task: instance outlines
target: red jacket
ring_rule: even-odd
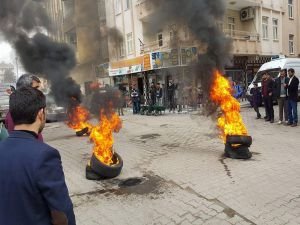
[[[12,118],[10,112],[8,112],[5,119],[5,126],[9,133],[11,133],[14,129],[15,126]],[[41,133],[39,133],[38,136],[38,140],[42,141],[43,143],[43,137]]]

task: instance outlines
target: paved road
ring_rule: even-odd
[[[123,128],[115,137],[115,149],[122,157],[124,161],[124,167],[120,176],[115,179],[96,182],[85,180],[85,166],[91,154],[92,145],[86,137],[76,137],[73,132],[62,123],[54,123],[48,124],[44,135],[47,143],[59,149],[62,156],[63,164],[67,182],[74,205],[78,225],[119,224],[123,225],[166,224],[211,224],[215,225],[238,224],[273,224],[300,224],[300,127],[293,128],[256,120],[254,110],[246,107],[242,109],[242,114],[250,134],[253,138],[253,144],[250,149],[253,154],[252,159],[246,161],[223,158],[224,145],[217,136],[218,132],[215,127],[215,122],[209,118],[192,113],[188,114],[167,114],[157,117],[132,115],[128,112],[123,118]],[[130,187],[122,187],[118,185],[128,178],[140,178],[142,182],[138,185]]]

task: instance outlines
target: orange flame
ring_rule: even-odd
[[[211,99],[217,104],[221,106],[222,114],[218,119],[218,126],[221,131],[221,137],[225,144],[227,135],[247,135],[248,133],[244,123],[243,122],[242,117],[240,113],[240,104],[232,95],[233,90],[229,82],[226,78],[221,75],[219,71],[215,71],[214,76],[214,80],[212,88],[210,94]]]
[[[104,164],[109,165],[116,163],[117,162],[113,162],[113,141],[114,143],[113,136],[112,132],[119,132],[119,131],[122,127],[122,122],[118,115],[114,112],[109,116],[105,115],[102,110],[101,113],[101,117],[100,124],[97,126],[93,127],[92,131],[90,135],[90,139],[94,142],[93,152],[97,159],[104,163]]]
[[[69,121],[67,123],[68,126],[76,131],[79,131],[85,128],[88,128],[89,132],[92,130],[92,125],[88,122],[89,116],[90,115],[87,109],[82,106],[75,106],[77,107],[70,109],[72,110],[68,113],[68,117]]]

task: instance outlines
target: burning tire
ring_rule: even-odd
[[[229,145],[235,144],[244,145],[250,147],[252,143],[252,138],[251,136],[235,135],[229,135],[231,136],[227,136],[226,141],[226,143],[231,144]]]
[[[113,156],[113,162],[116,164],[109,165],[111,166],[105,164],[98,160],[94,154],[92,156],[90,162],[90,166],[94,173],[95,173],[101,177],[102,178],[113,178],[119,175],[122,169],[123,165],[123,161],[120,155],[115,152]]]
[[[230,144],[226,144],[225,147],[225,152],[224,156],[227,157],[234,159],[250,159],[252,157],[252,153],[249,150],[248,146],[242,145],[235,147],[231,146]]]

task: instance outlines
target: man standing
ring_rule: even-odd
[[[261,117],[261,115],[259,111],[259,102],[261,97],[261,93],[260,90],[259,90],[256,82],[253,83],[254,88],[252,88],[250,92],[252,95],[252,99],[253,107],[255,111],[257,114],[257,115],[256,119],[260,119]]]
[[[268,117],[267,119],[266,117],[266,121],[270,121],[270,123],[274,123],[274,115],[273,102],[274,82],[269,73],[266,73],[266,78],[262,85],[262,93],[266,110]]]
[[[136,88],[135,87],[134,85],[131,93],[131,96],[133,108],[133,114],[138,114],[140,111],[140,95]]]
[[[37,76],[30,74],[24,74],[17,80],[16,87],[18,89],[19,89],[23,87],[32,87],[36,89],[39,89],[41,85],[41,81],[40,80]],[[12,119],[10,111],[9,111],[6,116],[5,121],[5,125],[9,133],[14,130],[14,123]],[[43,142],[43,138],[41,133],[38,134],[38,139]]]
[[[175,88],[176,90],[175,84],[173,84],[172,80],[170,80],[167,88],[168,97],[169,105],[169,111],[170,113],[173,109],[173,114],[175,111],[176,106],[175,103]]]
[[[295,75],[295,72],[293,68],[290,68],[288,71],[289,78],[290,78],[289,82],[287,86],[288,104],[288,112],[289,116],[288,123],[287,125],[291,125],[292,127],[296,127],[298,122],[297,107],[298,92],[299,80]]]
[[[279,119],[278,124],[282,124],[283,120],[283,112],[284,114],[285,121],[288,121],[288,108],[287,91],[286,87],[288,84],[289,80],[290,79],[286,77],[286,70],[284,69],[283,68],[280,72],[280,77],[276,78],[275,82],[276,90],[276,95],[279,108]]]
[[[158,106],[162,106],[162,89],[159,82],[158,84],[157,82],[156,91],[156,102]]]
[[[22,87],[10,95],[10,111],[15,127],[6,140],[0,143],[0,208],[0,225],[76,225],[72,204],[65,181],[59,152],[55,149],[42,142],[37,140],[39,134],[43,129],[45,125],[45,110],[46,104],[45,97],[42,92],[31,87]]]

